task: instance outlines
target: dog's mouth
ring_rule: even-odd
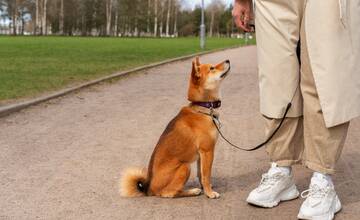
[[[230,61],[228,60],[226,60],[224,65],[227,65],[227,68],[224,73],[221,73],[223,74],[219,77],[221,78],[225,78],[228,74],[229,73],[231,68],[230,63]]]

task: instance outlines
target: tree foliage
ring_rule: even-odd
[[[193,9],[185,7],[182,0],[70,0],[0,0],[0,13],[8,19],[8,32],[11,28],[11,34],[22,34],[26,33],[39,35],[44,34],[94,36],[143,36],[166,37],[198,35],[199,31],[201,12],[201,7],[197,6]],[[228,36],[234,32],[234,27],[231,16],[231,7],[226,6],[221,0],[214,0],[206,7],[206,28],[210,36]]]

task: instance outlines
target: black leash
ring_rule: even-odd
[[[270,136],[262,143],[253,148],[248,149],[240,147],[236,145],[231,142],[224,136],[220,130],[219,126],[217,125],[216,120],[219,121],[217,117],[214,114],[213,116],[212,110],[210,115],[215,126],[221,137],[229,144],[235,148],[246,151],[253,151],[258,149],[262,147],[268,143],[273,137],[275,135],[282,125],[286,117],[288,112],[292,105],[291,103],[293,100],[299,87],[299,82],[298,85],[295,90],[293,96],[291,100],[288,104],[285,111],[280,123]],[[299,39],[297,47],[296,52],[298,59],[299,64],[301,65],[300,53],[301,51],[300,50],[301,48],[300,41]]]
[[[267,140],[253,148],[248,149],[240,147],[236,145],[231,142],[224,136],[220,130],[220,129],[216,122],[217,118],[214,114],[211,113],[212,120],[217,130],[222,138],[229,144],[235,148],[246,151],[253,151],[258,149],[262,147],[268,143],[273,137],[275,135],[282,125],[286,117],[288,112],[292,105],[290,101],[287,106],[284,114],[281,120],[281,121],[277,127],[273,132],[267,139]]]

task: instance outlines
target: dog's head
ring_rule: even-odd
[[[188,100],[195,102],[203,102],[216,101],[220,100],[220,85],[224,78],[226,77],[230,70],[230,62],[231,61],[227,60],[215,65],[209,64],[200,64],[199,57],[195,57],[197,58],[192,62],[192,67],[190,80],[188,94]]]

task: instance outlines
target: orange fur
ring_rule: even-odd
[[[212,122],[212,118],[208,115],[201,113],[200,106],[191,105],[183,107],[176,117],[169,123],[160,138],[152,154],[148,168],[148,172],[132,169],[125,171],[121,183],[121,195],[129,197],[150,195],[165,197],[196,196],[200,194],[201,190],[197,188],[184,190],[184,186],[190,175],[190,164],[198,160],[198,175],[200,182],[205,194],[210,198],[218,198],[219,194],[212,190],[211,181],[211,171],[214,154],[214,149],[217,138],[217,132],[215,127]],[[192,62],[192,69],[190,77],[188,95],[188,100],[194,102],[204,102],[220,100],[219,88],[221,82],[230,68],[229,62],[223,62],[217,65],[205,64],[200,64],[198,57]],[[137,186],[139,182],[143,188]]]
[[[120,182],[120,195],[124,197],[134,197],[145,196],[147,192],[142,192],[138,190],[137,183],[142,183],[145,187],[147,183],[146,179],[147,175],[146,169],[136,168],[127,168],[123,173]]]

